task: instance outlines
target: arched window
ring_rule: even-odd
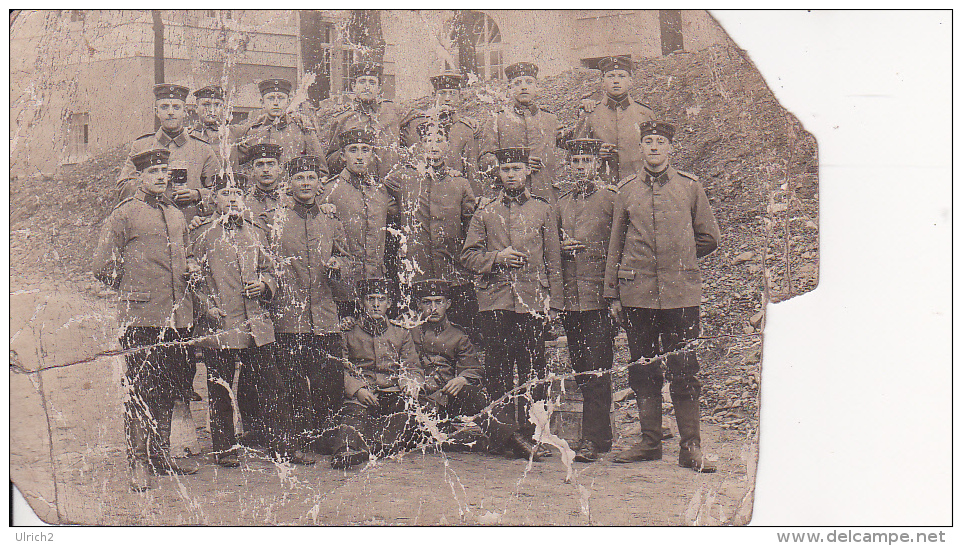
[[[459,10],[452,23],[451,40],[457,47],[456,60],[462,73],[475,73],[481,80],[503,79],[503,70],[504,66],[502,53],[501,34],[498,26],[492,18],[481,11],[469,10]],[[455,67],[446,66],[450,69]]]

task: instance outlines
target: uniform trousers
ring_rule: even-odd
[[[119,341],[125,350],[138,349],[126,356],[125,386],[128,391],[128,397],[125,403],[125,426],[129,456],[142,459],[149,457],[168,457],[171,423],[174,400],[182,395],[183,378],[188,371],[188,349],[184,342],[190,338],[190,328],[179,329],[155,327],[127,327]]]
[[[258,418],[263,417],[260,426],[269,447],[276,452],[282,453],[287,451],[291,433],[292,410],[285,397],[285,381],[275,359],[275,343],[240,349],[204,349],[204,358],[207,368],[207,380],[209,399],[213,452],[224,452],[230,450],[236,443],[233,409],[230,393],[225,385],[231,385],[237,362],[241,363],[241,378],[247,376],[252,383],[247,387],[257,392],[259,404]],[[239,385],[239,392],[244,388]]]
[[[574,372],[582,372],[598,370],[610,371],[613,365],[613,344],[616,328],[607,310],[561,312],[561,319],[567,335],[567,345],[571,364]],[[612,398],[610,372],[600,375],[579,373],[575,377],[583,396],[582,438],[593,442],[604,451],[610,449],[612,442],[612,429],[610,417]]]
[[[696,375],[700,367],[694,349],[679,350],[689,341],[697,338],[699,331],[699,306],[671,309],[656,309],[629,307],[624,308],[626,330],[631,360],[634,361],[642,357],[650,359],[670,352],[679,351],[658,361],[643,365],[637,364],[629,367],[629,385],[639,398],[659,397],[665,380],[670,381],[670,391],[673,400],[697,400],[700,394],[701,384]]]
[[[340,334],[317,335],[308,333],[276,333],[277,348],[276,359],[284,381],[286,398],[293,410],[294,432],[298,448],[309,448],[319,452],[326,452],[330,449],[326,440],[333,437],[333,431],[336,425],[335,416],[344,397],[344,382],[343,347]]]
[[[545,336],[546,320],[533,314],[502,310],[479,312],[478,321],[485,343],[486,353],[483,367],[487,391],[492,400],[497,400],[515,388],[515,371],[520,385],[532,379],[545,379],[547,372],[547,363],[545,347]],[[517,404],[513,400],[528,393],[526,388],[511,396],[512,414],[517,418],[524,432],[535,430],[528,418],[529,403]],[[546,400],[547,386],[545,382],[539,381],[531,389],[530,396],[535,401]]]

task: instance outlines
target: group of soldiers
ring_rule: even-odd
[[[720,231],[698,178],[669,165],[675,129],[629,95],[633,67],[628,57],[608,57],[599,64],[605,98],[584,102],[578,125],[564,131],[555,115],[539,107],[538,66],[523,61],[505,68],[510,100],[482,124],[458,112],[467,78],[450,72],[433,77],[435,105],[406,113],[381,96],[382,66],[369,61],[351,68],[352,101],[334,112],[325,132],[311,108],[291,108],[292,83],[276,77],[261,82],[262,110],[244,125],[225,124],[223,89],[213,85],[194,91],[200,125],[186,129],[188,88],[168,83],[154,86],[160,128],[135,140],[117,184],[118,204],[107,220],[93,260],[96,277],[117,290],[126,368],[125,424],[133,490],[150,489],[155,474],[194,474],[198,468],[170,453],[171,416],[175,402],[190,399],[198,359],[206,368],[214,460],[223,467],[238,467],[239,444],[261,446],[274,461],[313,465],[317,454],[330,455],[332,468],[349,468],[376,456],[424,444],[426,434],[456,446],[467,422],[481,427],[489,450],[538,461],[552,452],[534,440],[530,406],[546,400],[546,336],[557,322],[565,328],[571,367],[584,397],[582,439],[574,445],[578,461],[593,462],[612,449],[611,386],[615,336],[620,325],[626,332],[630,352],[629,381],[640,411],[641,440],[612,458],[615,463],[662,459],[662,386],[668,379],[680,438],[679,465],[707,473],[715,469],[700,448],[698,363],[691,341],[698,336],[701,281],[697,260],[716,249]],[[235,402],[245,434],[235,432]]]

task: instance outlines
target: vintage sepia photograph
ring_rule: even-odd
[[[779,102],[750,57],[707,10],[428,10],[65,9],[10,11],[10,480],[40,520],[58,526],[462,526],[743,526],[752,520],[759,449],[760,384],[767,305],[812,292],[819,283],[819,148],[815,138]]]

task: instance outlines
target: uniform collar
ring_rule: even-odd
[[[523,191],[516,196],[512,196],[508,194],[506,190],[502,189],[500,197],[501,201],[505,204],[509,204],[514,202],[520,205],[524,205],[531,197],[530,192],[526,186]]]
[[[445,179],[448,173],[447,167],[443,162],[437,166],[428,165],[426,168],[426,173],[428,177],[435,181],[440,181]]]
[[[219,221],[223,226],[224,228],[229,230],[241,228],[244,224],[244,220],[243,216],[222,215]]]
[[[373,336],[379,336],[384,334],[388,328],[389,322],[385,319],[376,320],[364,315],[359,324],[362,330]]]
[[[645,183],[652,187],[656,181],[660,186],[664,186],[668,181],[671,175],[671,167],[669,166],[658,173],[654,173],[646,167],[643,169]]]
[[[438,114],[438,122],[442,125],[448,127],[457,121],[458,118],[457,111],[453,110],[440,110]]]
[[[593,180],[589,180],[585,181],[581,181],[577,182],[574,191],[574,195],[581,195],[586,198],[590,196],[596,192],[598,188],[597,183]]]
[[[301,218],[305,218],[309,215],[312,217],[316,217],[319,213],[319,208],[316,202],[312,203],[308,205],[301,203],[295,200],[292,208]]]
[[[139,189],[135,197],[139,200],[154,208],[160,208],[162,205],[169,204],[164,195],[157,195],[149,194],[142,189]]]
[[[515,102],[513,106],[513,111],[518,115],[523,117],[527,111],[532,116],[537,114],[540,108],[534,103],[526,106],[519,103]]]
[[[606,106],[611,110],[615,110],[620,107],[622,110],[626,110],[630,105],[632,101],[630,94],[626,92],[619,100],[607,94],[607,98],[605,102]]]
[[[176,137],[172,138],[165,132],[163,128],[159,128],[156,134],[156,137],[160,144],[166,147],[172,142],[179,147],[184,145],[187,140],[187,131],[182,129]]]
[[[341,173],[341,177],[359,190],[363,186],[374,186],[375,178],[370,174],[362,176],[357,174],[345,167]]]
[[[426,321],[421,325],[422,331],[423,332],[430,330],[437,336],[447,329],[449,323],[448,318],[444,317],[437,323],[433,323]]]
[[[276,200],[280,199],[279,198],[279,193],[277,188],[269,190],[265,190],[259,187],[260,186],[255,186],[253,192],[253,197],[258,200],[262,201],[268,198]]]
[[[354,106],[355,110],[365,113],[372,114],[378,111],[380,105],[382,100],[379,96],[372,101],[368,102],[362,101],[356,97],[354,100]]]

